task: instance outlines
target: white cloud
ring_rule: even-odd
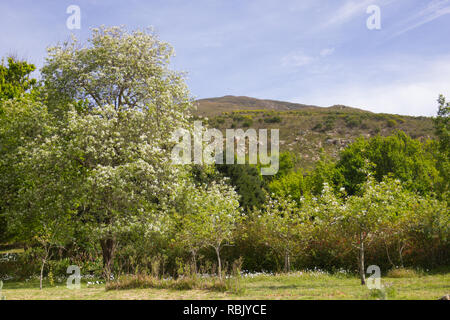
[[[365,87],[361,85],[350,85],[346,87],[342,87],[333,93],[331,92],[324,98],[319,98],[321,105],[327,106],[335,104],[341,104],[356,107],[375,112],[400,114],[417,116],[422,115],[430,116],[435,115],[437,109],[437,105],[436,101],[439,94],[450,94],[449,90],[450,82],[444,83],[439,81],[428,83],[421,82],[415,83],[402,83],[373,87]]]
[[[417,28],[438,18],[444,15],[450,14],[450,0],[435,0],[430,2],[427,6],[413,15],[404,20],[399,23],[400,27],[400,31],[394,33],[391,38],[399,36],[407,32]]]
[[[283,67],[302,67],[311,64],[314,60],[314,58],[310,56],[304,54],[300,52],[295,52],[297,53],[292,53],[285,56],[281,59],[281,63]]]
[[[301,52],[293,52],[284,56],[281,60],[281,65],[284,67],[302,67],[309,66],[320,60],[320,58],[324,58],[333,54],[336,48],[323,48],[318,55],[308,55]]]
[[[322,19],[323,22],[315,27],[313,33],[323,33],[325,29],[338,28],[343,25],[359,17],[369,17],[366,10],[369,6],[373,5],[377,5],[383,8],[392,3],[399,0],[347,0],[345,1],[338,1],[341,5],[335,10],[327,11],[326,15]],[[365,28],[365,24],[361,26]]]
[[[358,14],[364,14],[366,10],[369,5],[373,4],[374,0],[364,0],[362,1],[352,0],[347,1],[335,12],[326,20],[322,27],[324,28],[333,26],[340,25],[350,20]]]
[[[357,81],[355,80],[342,83],[331,84],[326,84],[326,95],[323,94],[323,90],[313,90],[300,97],[289,99],[294,102],[313,104],[323,106],[329,106],[337,104],[341,104],[375,112],[400,114],[418,116],[431,116],[436,114],[437,108],[437,100],[439,93],[450,98],[450,79],[447,74],[450,74],[450,56],[445,56],[433,61],[429,61],[417,66],[418,62],[413,59],[404,58],[406,64],[398,66],[398,69],[404,69],[409,71],[385,84],[381,83],[376,84],[370,82],[370,79]],[[413,70],[411,66],[408,69],[405,65],[413,64],[417,65]]]
[[[321,49],[320,55],[321,57],[325,57],[333,54],[335,50],[335,48],[326,48],[322,50]]]

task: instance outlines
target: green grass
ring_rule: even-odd
[[[14,248],[12,249],[8,249],[0,250],[0,255],[7,254],[13,254],[15,253],[16,254],[25,252],[23,248]]]
[[[80,290],[70,290],[65,287],[65,283],[60,283],[51,288],[46,281],[44,289],[40,291],[37,279],[26,282],[4,282],[2,293],[8,300],[23,299],[84,299],[88,300],[95,299],[288,299],[292,300],[303,299],[378,299],[384,296],[381,292],[367,290],[366,286],[361,286],[357,277],[353,275],[337,274],[332,275],[324,273],[312,272],[296,273],[285,275],[260,275],[252,278],[248,277],[242,279],[243,292],[238,294],[205,290],[148,289],[106,290],[104,284],[88,286],[84,281]],[[396,278],[382,277],[382,283],[386,289],[387,299],[414,299],[435,300],[450,293],[450,273],[442,274],[424,275],[405,278]]]

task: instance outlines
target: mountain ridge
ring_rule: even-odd
[[[304,110],[320,109],[324,110],[329,109],[342,109],[372,113],[372,112],[358,108],[342,105],[334,105],[326,107],[308,104],[297,103],[270,99],[262,99],[245,96],[240,96],[227,95],[220,97],[214,97],[195,100],[195,104],[197,107],[196,115],[217,115],[223,112],[227,112],[237,110],[272,110],[281,111]]]

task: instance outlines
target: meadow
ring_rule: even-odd
[[[64,281],[57,283],[52,286],[45,280],[43,290],[39,290],[39,283],[38,279],[20,282],[16,281],[4,282],[2,294],[9,300],[98,300],[113,299],[146,300],[175,299],[248,300],[256,299],[267,300],[311,300],[376,300],[380,299],[397,300],[437,300],[450,292],[450,273],[435,273],[401,272],[389,274],[381,279],[384,290],[370,289],[361,285],[357,276],[345,273],[328,273],[320,271],[298,271],[287,274],[250,274],[241,278],[240,283],[240,290],[236,292],[230,291],[223,292],[211,290],[184,290],[145,288],[118,290],[106,290],[103,280],[96,284],[94,280],[82,280],[81,289],[68,289]]]

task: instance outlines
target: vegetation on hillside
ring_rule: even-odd
[[[194,113],[198,118],[206,123],[211,127],[219,129],[223,131],[228,128],[280,129],[280,145],[281,151],[289,151],[297,155],[297,167],[312,169],[323,153],[337,160],[340,152],[359,137],[371,138],[378,135],[387,136],[395,134],[399,129],[411,137],[423,141],[435,138],[435,130],[432,118],[426,117],[417,117],[387,114],[379,114],[348,107],[340,106],[325,108],[311,106],[307,107],[300,107],[287,110],[281,105],[272,108],[265,106],[265,100],[251,99],[254,108],[249,107],[241,97],[234,97],[232,106],[229,111],[216,112],[216,110],[226,110],[229,106],[228,97],[224,102],[222,97],[214,99],[214,104],[206,100],[197,101],[198,106]]]

